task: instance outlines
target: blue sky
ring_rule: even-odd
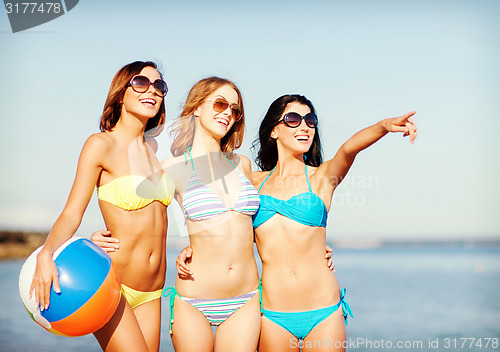
[[[498,184],[500,144],[499,138],[500,48],[500,1],[430,1],[267,1],[239,2],[80,1],[72,11],[46,24],[13,35],[6,14],[0,11],[0,70],[4,83],[0,88],[1,139],[0,228],[48,230],[63,208],[73,180],[80,148],[90,134],[98,132],[98,121],[112,77],[120,67],[134,60],[154,60],[159,62],[170,89],[166,101],[168,120],[176,119],[190,87],[201,78],[216,74],[233,80],[243,92],[247,123],[245,141],[239,152],[252,158],[250,147],[266,109],[275,98],[285,93],[300,93],[312,100],[318,112],[326,159],[333,156],[340,145],[357,131],[382,119],[415,110],[420,135],[413,146],[399,135],[390,135],[358,156],[348,178],[336,192],[329,220],[328,236],[339,239],[500,238],[500,188]],[[94,196],[78,233],[86,236],[93,230],[104,226]],[[159,159],[168,157],[168,138],[160,136]]]

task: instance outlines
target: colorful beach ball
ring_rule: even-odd
[[[48,309],[41,311],[35,302],[35,294],[30,300],[29,292],[36,265],[36,257],[42,248],[35,250],[26,260],[21,270],[19,278],[19,286],[21,298],[29,314],[34,321],[50,332],[58,335],[73,336],[82,336],[93,332],[104,326],[112,316],[117,308],[121,296],[119,283],[111,262],[109,255],[91,241],[81,237],[73,237],[66,242],[54,253],[53,258],[58,269],[61,294],[56,293],[51,287],[50,296],[50,304]]]

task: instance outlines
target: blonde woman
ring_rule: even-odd
[[[216,77],[209,77],[196,83],[189,93],[181,114],[173,130],[175,138],[171,148],[174,158],[164,161],[163,166],[174,179],[176,186],[175,197],[183,209],[193,253],[187,266],[191,276],[187,278],[177,277],[175,288],[166,289],[166,295],[170,295],[171,313],[170,330],[175,351],[232,351],[256,351],[260,330],[260,310],[258,288],[258,274],[253,249],[252,216],[259,207],[259,197],[250,180],[251,168],[249,158],[233,153],[242,143],[245,120],[242,98],[239,90],[231,81]],[[217,326],[214,337],[211,326]]]

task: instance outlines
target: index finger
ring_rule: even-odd
[[[396,118],[401,123],[402,123],[409,120],[411,117],[412,116],[417,112],[413,111],[408,113],[407,113]]]

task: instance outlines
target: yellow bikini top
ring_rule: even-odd
[[[175,192],[175,185],[173,179],[167,174],[163,173],[160,181],[156,184],[151,181],[146,177],[138,175],[129,175],[119,177],[97,188],[98,199],[108,202],[120,208],[128,211],[135,210],[145,207],[154,201],[158,201],[167,206],[169,205]]]

